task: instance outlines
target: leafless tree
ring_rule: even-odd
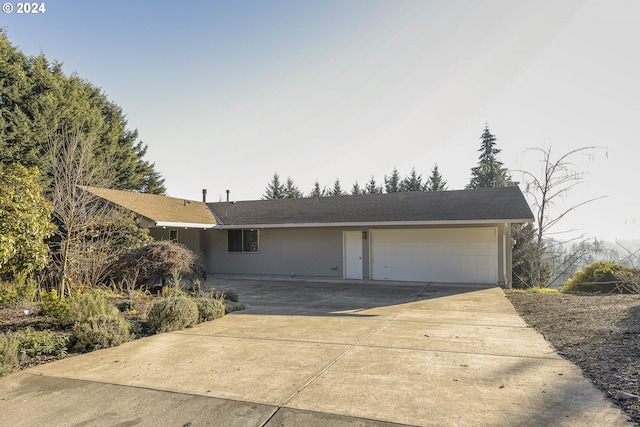
[[[525,192],[530,198],[535,217],[535,231],[533,239],[531,287],[547,287],[558,277],[567,273],[582,256],[583,245],[579,245],[581,251],[573,256],[560,257],[556,249],[563,244],[582,240],[584,236],[564,241],[556,236],[568,232],[551,230],[566,216],[579,208],[604,196],[596,197],[576,203],[568,207],[562,207],[558,202],[566,196],[570,191],[583,182],[583,173],[576,170],[571,159],[580,154],[591,154],[597,147],[583,147],[567,152],[555,160],[552,157],[552,148],[536,148],[530,149],[542,155],[543,168],[540,176],[527,171],[522,171],[526,183]]]
[[[135,239],[135,235],[148,236],[135,229],[132,214],[107,203],[91,192],[84,190],[87,186],[108,187],[113,181],[111,162],[103,157],[99,162],[94,158],[95,141],[94,136],[75,131],[54,136],[49,139],[48,151],[52,153],[50,173],[51,187],[49,196],[54,208],[54,217],[58,227],[57,237],[52,243],[54,254],[54,267],[57,274],[58,294],[62,297],[70,292],[69,282],[92,286],[98,284],[105,275],[107,267],[123,250],[141,243]],[[123,240],[131,239],[135,240],[123,248],[121,244]]]

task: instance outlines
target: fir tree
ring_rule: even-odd
[[[472,168],[472,176],[470,182],[466,188],[470,189],[494,187],[502,187],[514,185],[514,182],[512,181],[507,169],[503,167],[503,163],[498,160],[497,157],[501,150],[496,147],[496,137],[491,133],[487,124],[486,124],[483,132],[480,138],[482,141],[481,146],[478,166]]]
[[[326,188],[321,188],[319,183],[318,180],[316,180],[313,188],[309,194],[309,197],[324,197],[328,194]]]
[[[398,170],[394,166],[391,176],[387,177],[386,174],[384,178],[385,184],[385,189],[387,193],[393,193],[402,191],[401,180]]]
[[[302,193],[299,189],[294,183],[293,179],[289,177],[288,177],[285,184],[284,189],[285,198],[300,198],[302,197]]]
[[[377,185],[377,182],[376,182],[374,177],[372,176],[369,182],[366,184],[364,192],[367,194],[373,194],[382,193],[383,191],[382,187]]]
[[[427,181],[425,188],[424,186],[425,191],[445,191],[447,182],[443,180],[443,178],[438,169],[438,165],[436,163],[432,170],[431,175]]]
[[[353,184],[351,191],[351,194],[354,195],[360,195],[364,194],[364,192],[357,181]]]
[[[344,195],[346,194],[342,188],[339,179],[336,179],[334,183],[334,186],[330,193],[331,196],[339,196]]]
[[[408,191],[406,192],[415,191],[423,191],[422,176],[417,174],[413,167],[410,175],[405,178],[402,183],[402,191]]]
[[[273,176],[271,181],[267,185],[263,199],[267,200],[268,199],[277,199],[286,198],[285,187],[280,181],[280,177],[276,171]]]

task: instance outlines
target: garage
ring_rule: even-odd
[[[370,252],[371,278],[377,280],[422,281],[497,284],[498,280],[498,231],[496,227],[478,228],[403,229],[383,229],[371,230]]]

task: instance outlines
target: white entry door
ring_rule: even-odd
[[[354,279],[363,280],[363,265],[362,258],[363,254],[362,247],[362,231],[345,231],[343,239],[344,243],[344,270],[344,279]]]

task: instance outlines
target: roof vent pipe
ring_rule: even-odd
[[[226,198],[227,204],[230,200],[230,191],[228,188],[226,191]]]
[[[207,189],[202,189],[202,199],[205,204],[206,202]]]

